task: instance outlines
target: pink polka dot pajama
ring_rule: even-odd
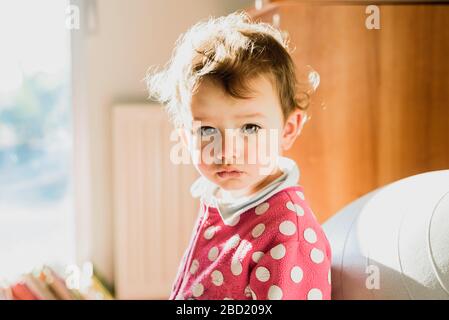
[[[280,191],[256,206],[224,222],[217,208],[201,203],[201,209],[190,244],[185,253],[179,268],[169,299],[195,299],[208,300],[225,299],[246,300],[250,299],[267,300],[330,299],[331,295],[330,269],[331,263],[331,250],[327,238],[306,201],[301,186],[292,186]]]

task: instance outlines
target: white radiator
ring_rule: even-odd
[[[121,105],[113,107],[113,174],[114,206],[114,273],[116,296],[120,299],[167,299],[183,253],[187,246],[198,211],[199,205],[191,196],[189,190],[191,183],[199,176],[191,164],[173,165],[170,160],[170,149],[176,142],[170,142],[170,134],[173,128],[161,105],[134,105]]]

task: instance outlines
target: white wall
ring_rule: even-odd
[[[143,79],[148,66],[164,64],[170,56],[175,40],[192,24],[211,15],[217,16],[252,6],[254,1],[246,0],[195,0],[189,1],[171,0],[73,0],[72,3],[81,7],[81,28],[72,32],[73,94],[76,163],[75,172],[76,193],[78,200],[76,210],[78,225],[79,262],[89,258],[110,283],[113,279],[112,247],[114,238],[112,232],[111,139],[111,105],[121,102],[143,102],[147,96]],[[91,35],[85,26],[86,16],[86,3],[91,9],[96,3],[97,28]]]

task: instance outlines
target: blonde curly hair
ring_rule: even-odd
[[[226,16],[201,21],[193,26],[178,38],[171,58],[163,69],[150,68],[145,79],[149,93],[149,98],[156,100],[166,105],[167,110],[175,126],[182,126],[184,117],[189,113],[189,101],[203,78],[209,78],[223,87],[226,93],[233,97],[243,99],[248,97],[251,90],[248,81],[254,77],[261,75],[266,75],[272,83],[277,92],[282,110],[285,119],[295,108],[306,110],[309,102],[299,101],[295,65],[290,55],[289,40],[287,35],[269,24],[261,22],[253,22],[245,12],[236,12]]]

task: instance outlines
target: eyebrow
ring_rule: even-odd
[[[236,118],[251,118],[258,117],[262,117],[266,118],[264,117],[266,116],[261,113],[258,112],[254,113],[240,115],[237,115]],[[200,121],[209,119],[209,117],[205,116],[203,117],[194,117],[195,122],[196,121]]]
[[[247,114],[246,114],[235,116],[238,118],[245,118],[260,117],[264,117],[266,116],[258,112],[255,113]]]
[[[196,121],[201,121],[206,120],[210,117],[204,116],[206,117],[193,117],[193,120]]]

